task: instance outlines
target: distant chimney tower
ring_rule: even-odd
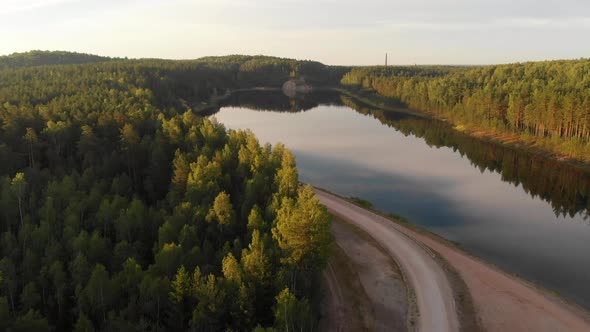
[[[388,62],[388,55],[386,52],[385,57],[385,65],[387,68]]]

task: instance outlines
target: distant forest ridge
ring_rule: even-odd
[[[448,121],[458,129],[481,133],[507,141],[517,140],[526,145],[534,146],[562,157],[590,162],[590,77],[590,59],[533,62],[480,66],[449,66],[439,65],[417,66],[379,66],[357,67],[330,66],[314,61],[262,56],[230,55],[217,57],[205,57],[193,60],[168,60],[148,59],[111,61],[112,66],[121,70],[142,70],[150,80],[148,88],[166,105],[179,98],[207,103],[211,97],[232,89],[259,87],[279,87],[292,77],[304,78],[308,83],[317,86],[342,87],[371,97],[381,97]],[[0,58],[0,68],[29,66],[54,63],[65,64],[95,63],[117,59],[75,53],[33,51]]]
[[[103,62],[115,60],[112,58],[88,54],[60,51],[44,51],[36,50],[34,51],[19,53],[15,53],[4,56],[0,56],[0,69],[12,69],[26,67],[50,65],[56,65],[79,64]]]

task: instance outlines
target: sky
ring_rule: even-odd
[[[188,59],[211,55],[244,54],[260,54],[321,61],[327,64],[356,65],[382,64],[387,52],[390,64],[485,64],[590,57],[590,0],[290,0],[0,0],[0,55],[37,49],[73,51],[118,57]]]

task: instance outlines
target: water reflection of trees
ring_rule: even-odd
[[[259,111],[286,112],[301,112],[310,110],[322,104],[342,104],[338,93],[333,91],[318,91],[306,94],[297,94],[295,98],[290,98],[284,94],[281,90],[261,91],[253,90],[255,91],[243,91],[232,94],[228,99],[223,102],[222,106],[237,106]]]
[[[387,126],[392,127],[406,135],[412,135],[424,139],[428,145],[436,147],[449,147],[459,154],[468,158],[474,167],[478,167],[482,173],[486,170],[492,171],[500,174],[503,181],[511,183],[516,186],[521,185],[525,192],[529,194],[534,198],[539,197],[551,204],[556,216],[568,216],[573,217],[580,212],[587,221],[590,211],[590,173],[567,164],[548,159],[538,155],[505,147],[497,144],[476,139],[468,135],[452,129],[449,124],[437,120],[420,118],[409,115],[373,109],[360,104],[347,97],[342,97],[343,103],[360,113],[374,117]]]
[[[470,160],[471,164],[482,172],[489,170],[500,174],[503,181],[522,187],[533,198],[538,197],[550,203],[556,215],[573,217],[579,213],[588,221],[590,210],[590,173],[570,165],[527,152],[476,139],[468,135],[452,129],[450,125],[441,121],[413,116],[409,114],[392,112],[375,109],[336,92],[322,91],[290,98],[279,91],[246,91],[234,94],[222,106],[238,106],[260,111],[287,112],[300,112],[309,110],[323,104],[345,105],[360,113],[376,118],[382,123],[397,130],[406,135],[411,135],[424,139],[427,144],[434,147],[448,147]]]

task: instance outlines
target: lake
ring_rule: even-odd
[[[213,116],[230,129],[251,129],[262,143],[284,143],[296,156],[301,181],[327,189],[341,195],[359,197],[369,201],[379,210],[400,215],[438,235],[456,243],[467,251],[507,271],[542,285],[583,306],[590,309],[590,287],[586,284],[590,279],[590,226],[588,220],[590,189],[590,174],[579,169],[534,155],[474,139],[453,129],[446,123],[406,113],[402,108],[399,112],[381,111],[336,93],[316,93],[291,99],[278,92],[244,92],[235,95]]]

